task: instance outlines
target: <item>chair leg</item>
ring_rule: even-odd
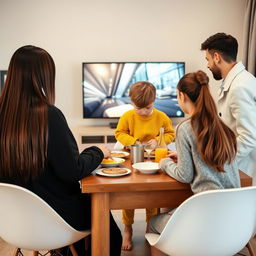
[[[78,256],[78,255],[75,249],[73,244],[69,246],[69,248],[73,256]]]
[[[251,256],[256,256],[256,254],[253,248],[251,240],[247,243],[246,247],[248,248],[250,255]]]
[[[91,242],[91,236],[89,235],[84,238],[85,244],[85,250],[88,250],[89,247]]]
[[[19,252],[20,252],[20,248],[16,248],[14,251],[13,256],[18,256]]]
[[[90,245],[91,240],[90,239],[90,235],[89,235],[84,238],[84,242],[85,250],[87,251]],[[73,244],[69,246],[69,248],[72,254],[72,256],[78,256],[78,254],[74,246],[74,244]]]

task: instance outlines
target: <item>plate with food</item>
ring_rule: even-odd
[[[118,177],[127,175],[131,173],[131,170],[127,168],[120,168],[116,167],[112,167],[110,168],[101,168],[96,170],[95,173],[102,176],[111,177]]]
[[[121,158],[113,157],[111,158],[104,158],[101,163],[101,166],[104,167],[115,167],[119,165],[124,162],[125,162],[125,159]]]
[[[113,157],[124,158],[129,156],[129,153],[124,151],[111,151],[111,157]]]

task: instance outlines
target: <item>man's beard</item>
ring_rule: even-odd
[[[219,68],[214,64],[214,66],[210,69],[212,73],[215,80],[221,80],[222,78],[221,72]]]

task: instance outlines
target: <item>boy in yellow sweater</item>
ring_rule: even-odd
[[[159,131],[162,126],[164,129],[164,134],[165,142],[168,144],[174,140],[174,130],[170,118],[164,113],[158,110],[153,107],[156,95],[156,89],[154,85],[148,82],[141,81],[133,84],[130,89],[129,95],[134,109],[130,110],[123,114],[118,123],[115,133],[116,139],[125,146],[136,144],[150,144],[154,147],[156,146],[159,138]],[[124,250],[131,250],[132,246],[132,225],[134,222],[134,209],[126,209],[122,211],[123,218],[123,222],[125,226],[122,248]],[[157,214],[157,208],[152,209],[146,209],[146,220],[149,224],[150,217]]]

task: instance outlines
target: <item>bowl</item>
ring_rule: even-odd
[[[140,162],[133,164],[132,167],[138,170],[142,173],[147,174],[151,174],[155,173],[160,169],[159,167],[159,163],[153,162]]]
[[[121,158],[114,157],[111,159],[103,159],[102,163],[101,164],[102,167],[114,167],[118,166],[122,163],[125,162],[125,159]]]

